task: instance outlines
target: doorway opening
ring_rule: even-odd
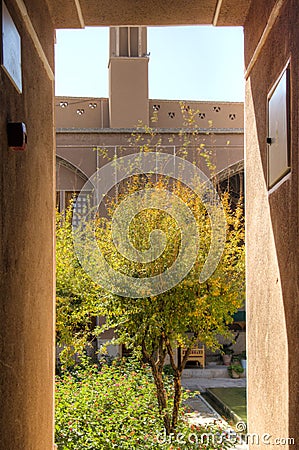
[[[236,57],[236,52],[234,48],[230,57],[224,55],[224,49],[230,46],[232,42],[240,44],[241,30],[226,29],[227,41],[221,40],[222,46],[216,55],[216,43],[222,30],[213,28],[215,36],[208,38],[209,27],[151,28],[139,27],[110,27],[110,53],[106,52],[104,57],[109,60],[110,87],[91,95],[90,85],[80,87],[81,91],[70,91],[63,95],[61,89],[56,97],[57,138],[57,196],[60,205],[66,206],[72,193],[77,196],[95,171],[104,165],[103,155],[94,149],[104,149],[109,160],[119,157],[131,135],[138,118],[142,117],[143,121],[163,131],[164,150],[175,156],[179,155],[180,145],[177,141],[182,127],[182,100],[184,113],[196,111],[195,120],[203,146],[212,152],[220,191],[229,193],[236,206],[240,196],[244,195],[243,117],[243,44],[239,45],[240,61]],[[244,306],[236,312],[231,328],[237,341],[229,347],[239,358],[246,353],[246,315]],[[222,364],[221,353],[205,350],[205,370],[216,371]],[[99,86],[104,76],[93,57],[89,71],[98,74]],[[97,351],[111,339],[108,332],[96,340]],[[187,158],[196,159],[197,145],[189,145]],[[112,358],[122,353],[121,347],[110,348],[108,356]],[[239,67],[239,92],[236,94],[236,67],[230,64],[233,60]],[[106,36],[103,42],[107,45],[108,29],[98,31]],[[58,45],[67,31],[58,33]],[[227,368],[221,367],[223,377],[228,377]],[[91,51],[93,55],[97,55],[96,45]],[[155,123],[151,124],[151,115],[156,116]],[[232,343],[223,341],[223,349]],[[234,30],[240,37],[235,39]],[[201,56],[197,59],[193,56],[197,54]],[[156,62],[151,69],[151,61]],[[133,46],[134,35],[137,40]],[[193,369],[191,360],[189,370]]]

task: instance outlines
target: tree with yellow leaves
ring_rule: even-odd
[[[156,386],[159,410],[164,422],[166,434],[175,433],[181,399],[181,377],[191,350],[198,341],[215,350],[220,348],[219,337],[232,338],[228,327],[233,321],[232,315],[243,305],[245,294],[244,244],[244,215],[242,197],[236,206],[231,206],[228,192],[221,196],[221,213],[225,220],[215,224],[219,204],[215,201],[216,183],[207,179],[194,176],[192,180],[182,180],[179,174],[184,172],[184,160],[188,155],[188,147],[191,141],[198,142],[198,130],[194,124],[195,112],[188,110],[187,127],[181,134],[180,155],[171,160],[178,163],[172,174],[154,173],[150,170],[133,174],[121,182],[110,196],[105,197],[107,215],[101,218],[90,213],[90,225],[84,220],[84,229],[90,227],[91,233],[83,236],[80,226],[73,230],[83,245],[79,263],[76,258],[70,233],[70,220],[62,223],[58,220],[58,273],[57,297],[58,303],[58,328],[62,338],[72,345],[71,335],[78,333],[76,343],[82,345],[88,336],[90,318],[97,314],[104,315],[106,320],[102,329],[114,329],[118,342],[140,353],[143,359],[150,365]],[[133,135],[130,144],[141,157],[151,156],[167,162],[159,136],[154,128],[141,126]],[[202,277],[213,246],[218,239],[223,241],[223,251],[218,254],[217,264],[208,276]],[[163,382],[163,368],[168,357],[174,374],[173,398],[168,398]],[[106,286],[99,287],[95,278],[89,278],[84,271],[84,256],[89,269],[93,267],[101,279],[111,267],[114,274]],[[202,144],[198,144],[197,160],[202,158],[213,176],[214,166],[211,157]],[[103,257],[102,261],[98,261],[94,253],[93,236]],[[178,346],[187,349],[182,360],[178,360],[175,353]],[[133,288],[136,280],[143,287],[136,295]],[[172,270],[178,262],[180,276],[177,280],[177,272]],[[148,283],[154,279],[154,286]],[[115,227],[121,230],[115,233]]]
[[[147,287],[140,296],[118,295],[112,287],[103,299],[106,321],[105,328],[114,328],[118,343],[124,344],[129,348],[140,351],[143,358],[151,367],[157,390],[159,409],[164,421],[166,434],[175,433],[181,399],[181,376],[192,348],[199,341],[211,349],[220,349],[219,336],[228,338],[232,337],[228,327],[233,321],[232,315],[242,306],[245,296],[244,243],[244,215],[242,197],[236,206],[231,206],[228,192],[222,194],[222,206],[225,217],[226,236],[223,252],[217,267],[213,274],[201,283],[200,274],[208,257],[211,243],[215,238],[210,215],[204,200],[182,182],[171,177],[149,174],[131,176],[120,188],[117,196],[107,201],[108,217],[98,219],[96,229],[97,241],[103,255],[115,271],[129,277],[146,280],[155,277],[158,294],[154,295]],[[179,255],[183,239],[182,225],[178,223],[170,212],[180,210],[185,204],[195,219],[200,245],[192,268],[184,278],[170,289],[163,290],[164,276],[169,267],[172,267]],[[121,236],[113,235],[113,227],[120,219],[117,211],[123,201],[127,207],[123,208],[122,222],[127,225],[128,242],[137,250],[139,255],[154,253],[146,261],[142,259],[126,257],[126,248],[122,247],[124,251],[120,252],[118,246]],[[163,367],[168,356],[174,375],[174,396],[171,405],[163,385]],[[140,134],[136,134],[140,152],[144,153],[153,151],[151,143],[155,135],[152,129],[144,128],[143,133],[151,139],[140,138]],[[163,236],[163,251],[154,250],[152,238],[157,229]],[[138,204],[138,212],[133,214],[127,197],[133,197]],[[179,347],[187,349],[181,361],[177,359],[175,350]],[[182,133],[185,142],[190,142],[190,133]],[[191,242],[192,232],[184,230],[185,235]],[[206,151],[201,146],[198,150],[199,155]],[[185,220],[184,226],[189,227],[189,220]],[[181,147],[187,152],[188,144]],[[143,194],[138,197],[140,190]]]

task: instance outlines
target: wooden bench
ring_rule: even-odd
[[[188,357],[187,361],[195,361],[197,365],[200,363],[203,369],[205,366],[205,351],[204,346],[200,348],[198,348],[196,347],[191,349],[191,351]],[[184,348],[182,350],[182,359],[185,355],[187,350],[188,349]]]

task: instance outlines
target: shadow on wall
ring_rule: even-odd
[[[280,36],[298,36],[297,44],[299,40],[298,28],[295,27],[295,19],[291,24],[286,16],[282,16],[277,26],[276,33],[272,33],[270,42],[264,47],[261,60],[257,62],[255,67],[250,75],[250,85],[253,101],[253,109],[250,113],[255,115],[259,151],[253,148],[252,156],[247,151],[247,159],[255,158],[255,161],[247,162],[247,168],[255,167],[255,171],[247,174],[247,201],[251,204],[248,209],[255,212],[255,217],[248,218],[249,246],[259,245],[259,253],[264,248],[268,249],[268,255],[260,255],[260,263],[258,268],[250,267],[252,275],[260,270],[269,276],[264,286],[259,286],[257,290],[259,293],[254,300],[266,304],[268,300],[272,299],[271,311],[268,318],[260,317],[264,322],[273,320],[272,327],[276,327],[276,336],[283,348],[287,348],[288,353],[286,357],[288,374],[288,387],[289,391],[284,394],[289,398],[288,405],[289,427],[289,436],[294,437],[298,435],[297,422],[293,419],[298,415],[299,405],[299,388],[297,364],[299,351],[299,343],[297,327],[298,319],[298,246],[293,244],[298,242],[298,136],[297,131],[298,117],[296,112],[298,108],[298,74],[293,71],[295,64],[291,64],[290,108],[293,114],[289,117],[291,133],[290,148],[291,172],[283,178],[270,189],[267,188],[268,170],[268,150],[267,141],[268,105],[267,98],[270,91],[281,74],[290,56],[286,51],[291,47],[291,43],[285,43]],[[247,135],[247,149],[256,143]],[[270,250],[272,237],[275,245],[275,258]],[[284,313],[275,318],[275,310],[280,311],[282,307]],[[274,59],[272,52],[274,47],[280,56]],[[263,330],[263,335],[256,339],[264,339],[267,330]],[[267,308],[258,306],[259,311],[263,312]],[[254,259],[248,263],[253,264]],[[279,304],[278,298],[283,302]],[[286,28],[289,32],[285,33]]]

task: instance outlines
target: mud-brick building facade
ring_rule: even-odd
[[[244,26],[246,95],[245,100],[245,169],[247,236],[247,304],[248,392],[248,431],[260,435],[260,445],[253,444],[251,448],[269,447],[268,442],[261,442],[265,433],[273,438],[295,438],[295,446],[287,443],[284,448],[298,448],[299,378],[297,364],[299,353],[298,221],[299,59],[299,9],[297,0],[223,0],[155,1],[124,2],[117,0],[63,0],[1,0],[0,132],[1,152],[0,187],[1,191],[0,290],[1,301],[0,316],[1,435],[0,448],[4,450],[52,450],[54,443],[54,423],[53,419],[55,290],[54,259],[55,153],[54,45],[56,28],[81,28],[85,26],[131,26],[212,24],[216,26]],[[22,122],[27,125],[28,143],[25,151],[16,151],[8,144],[7,122]],[[111,117],[110,127],[118,127],[118,115]]]

